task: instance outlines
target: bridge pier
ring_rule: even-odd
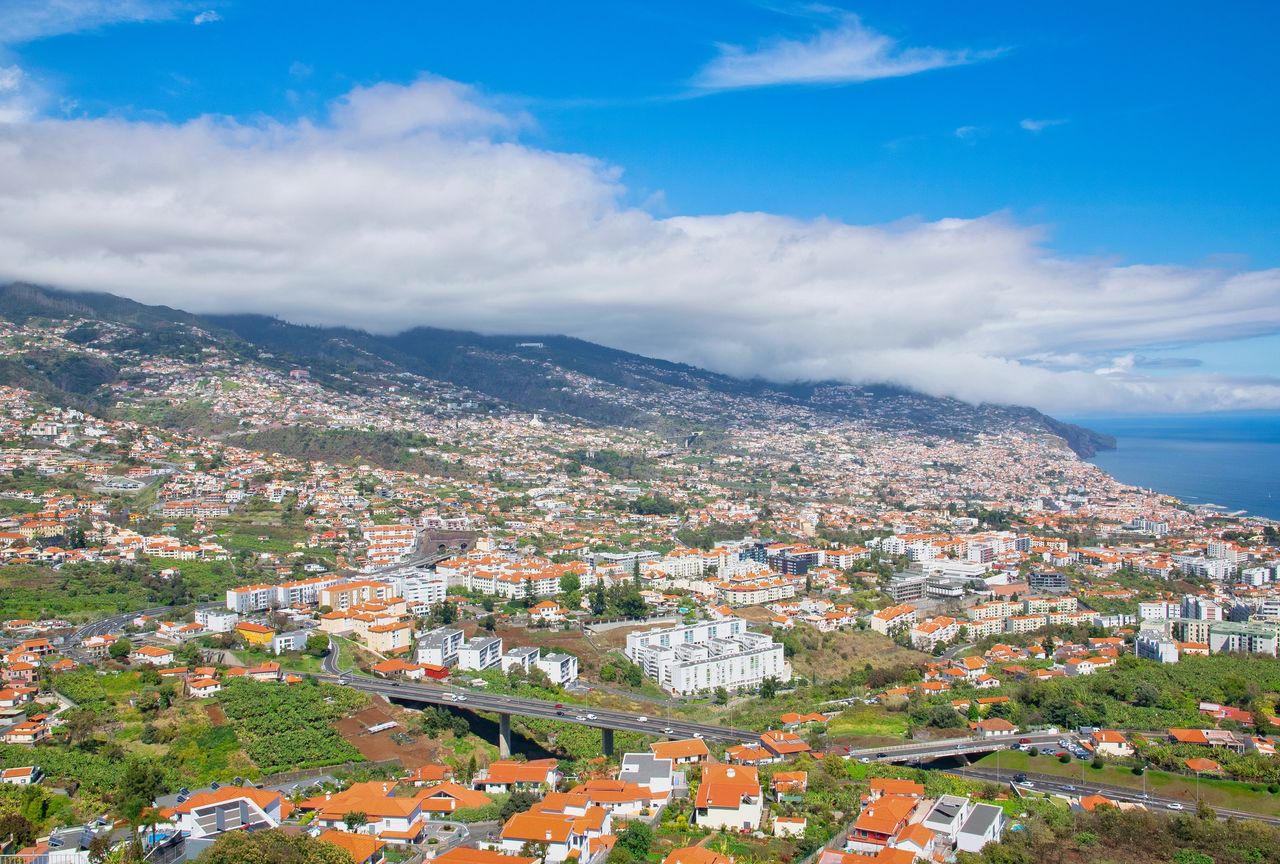
[[[512,743],[511,720],[510,714],[504,713],[498,715],[499,721],[498,745],[500,758],[509,758],[512,754]]]
[[[614,752],[614,730],[610,728],[602,728],[602,753],[607,757],[611,757]]]

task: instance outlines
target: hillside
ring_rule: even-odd
[[[129,372],[112,363],[112,350],[130,349],[146,356],[193,360],[205,346],[281,368],[295,366],[308,368],[315,379],[342,390],[359,385],[360,376],[408,373],[463,389],[522,410],[567,415],[598,424],[650,428],[675,438],[743,423],[771,422],[781,412],[799,424],[821,424],[824,419],[854,420],[885,431],[915,431],[960,438],[986,431],[1017,429],[1055,434],[1081,457],[1115,446],[1111,437],[1056,420],[1028,407],[983,404],[975,406],[953,399],[929,396],[890,385],[859,385],[828,381],[779,383],[728,376],[684,364],[649,358],[570,337],[539,335],[494,335],[421,327],[393,335],[378,335],[347,328],[307,327],[259,315],[199,316],[161,306],[149,306],[108,294],[69,292],[22,284],[0,286],[0,318],[15,322],[83,320],[66,338],[103,348],[94,358],[58,351],[0,358],[0,383],[14,384],[74,403],[90,402],[99,386]]]

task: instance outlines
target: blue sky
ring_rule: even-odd
[[[1279,300],[1255,284],[1238,297],[1217,282],[1237,276],[1258,279],[1280,265],[1280,175],[1274,157],[1280,122],[1277,4],[956,2],[943,4],[861,3],[842,6],[702,0],[696,3],[371,2],[348,4],[285,2],[191,3],[138,0],[40,3],[0,0],[0,66],[11,69],[10,114],[48,133],[84,134],[83,120],[159,135],[212,114],[262,135],[264,127],[340,127],[332,106],[380,84],[412,88],[425,77],[465,85],[460,100],[489,112],[483,143],[533,156],[583,154],[592,160],[591,176],[614,196],[609,215],[645,214],[666,227],[683,218],[759,212],[801,221],[810,235],[827,223],[880,227],[895,241],[939,220],[960,219],[1009,231],[995,243],[1026,265],[1039,254],[1070,267],[1088,261],[1081,302],[1093,291],[1116,301],[1121,320],[1134,312],[1117,291],[1148,292],[1108,275],[1135,264],[1180,268],[1174,280],[1201,280],[1197,287],[1149,298],[1201,315],[1217,294],[1234,313],[1197,334],[1192,321],[1134,319],[1131,341],[1116,332],[1099,339],[1097,321],[1066,323],[1089,331],[1025,341],[1002,331],[972,331],[985,362],[966,366],[968,376],[995,375],[1020,400],[1048,385],[1044,370],[1114,381],[1137,376],[1143,393],[1188,375],[1265,380],[1264,389],[1234,403],[1215,396],[1209,408],[1278,406]],[[827,356],[792,363],[783,345],[754,353],[633,338],[637,304],[622,293],[617,332],[576,334],[742,373],[863,378],[879,374],[869,358],[851,359],[846,373]],[[897,356],[920,340],[885,346],[884,377],[969,399],[1000,397],[925,372],[938,358]],[[1201,387],[1141,403],[1152,410],[1184,410],[1206,394]],[[84,267],[51,275],[89,287],[119,288],[126,274],[95,281]],[[441,323],[500,330],[517,328],[520,319],[475,320],[449,311]],[[819,288],[773,282],[757,286],[765,296],[815,298]],[[867,302],[889,287],[870,285],[868,296],[817,296],[810,309]],[[1125,398],[1090,396],[1077,378],[1082,409],[1120,409]],[[344,139],[325,144],[361,159],[383,158]],[[1072,302],[1054,272],[1044,275],[1060,303]],[[1012,362],[1026,373],[1020,383],[1000,378]],[[270,311],[323,320],[295,305]],[[495,294],[494,309],[512,309],[510,297]],[[236,160],[239,144],[210,158]]]

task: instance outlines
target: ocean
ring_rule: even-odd
[[[1116,437],[1117,450],[1100,452],[1089,460],[1119,480],[1176,496],[1191,505],[1210,504],[1280,520],[1280,414],[1237,413],[1229,414],[1071,417],[1069,421]]]

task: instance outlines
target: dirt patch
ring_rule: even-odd
[[[426,764],[440,764],[446,755],[439,743],[422,735],[417,729],[416,714],[389,703],[380,697],[374,697],[370,707],[337,722],[335,726],[340,735],[368,760],[375,761],[398,759],[405,768],[411,770]],[[387,722],[397,722],[396,728],[370,734],[367,730]],[[404,740],[407,732],[411,740]]]
[[[228,722],[226,715],[220,705],[210,702],[204,706],[208,718],[214,726],[225,726]]]

